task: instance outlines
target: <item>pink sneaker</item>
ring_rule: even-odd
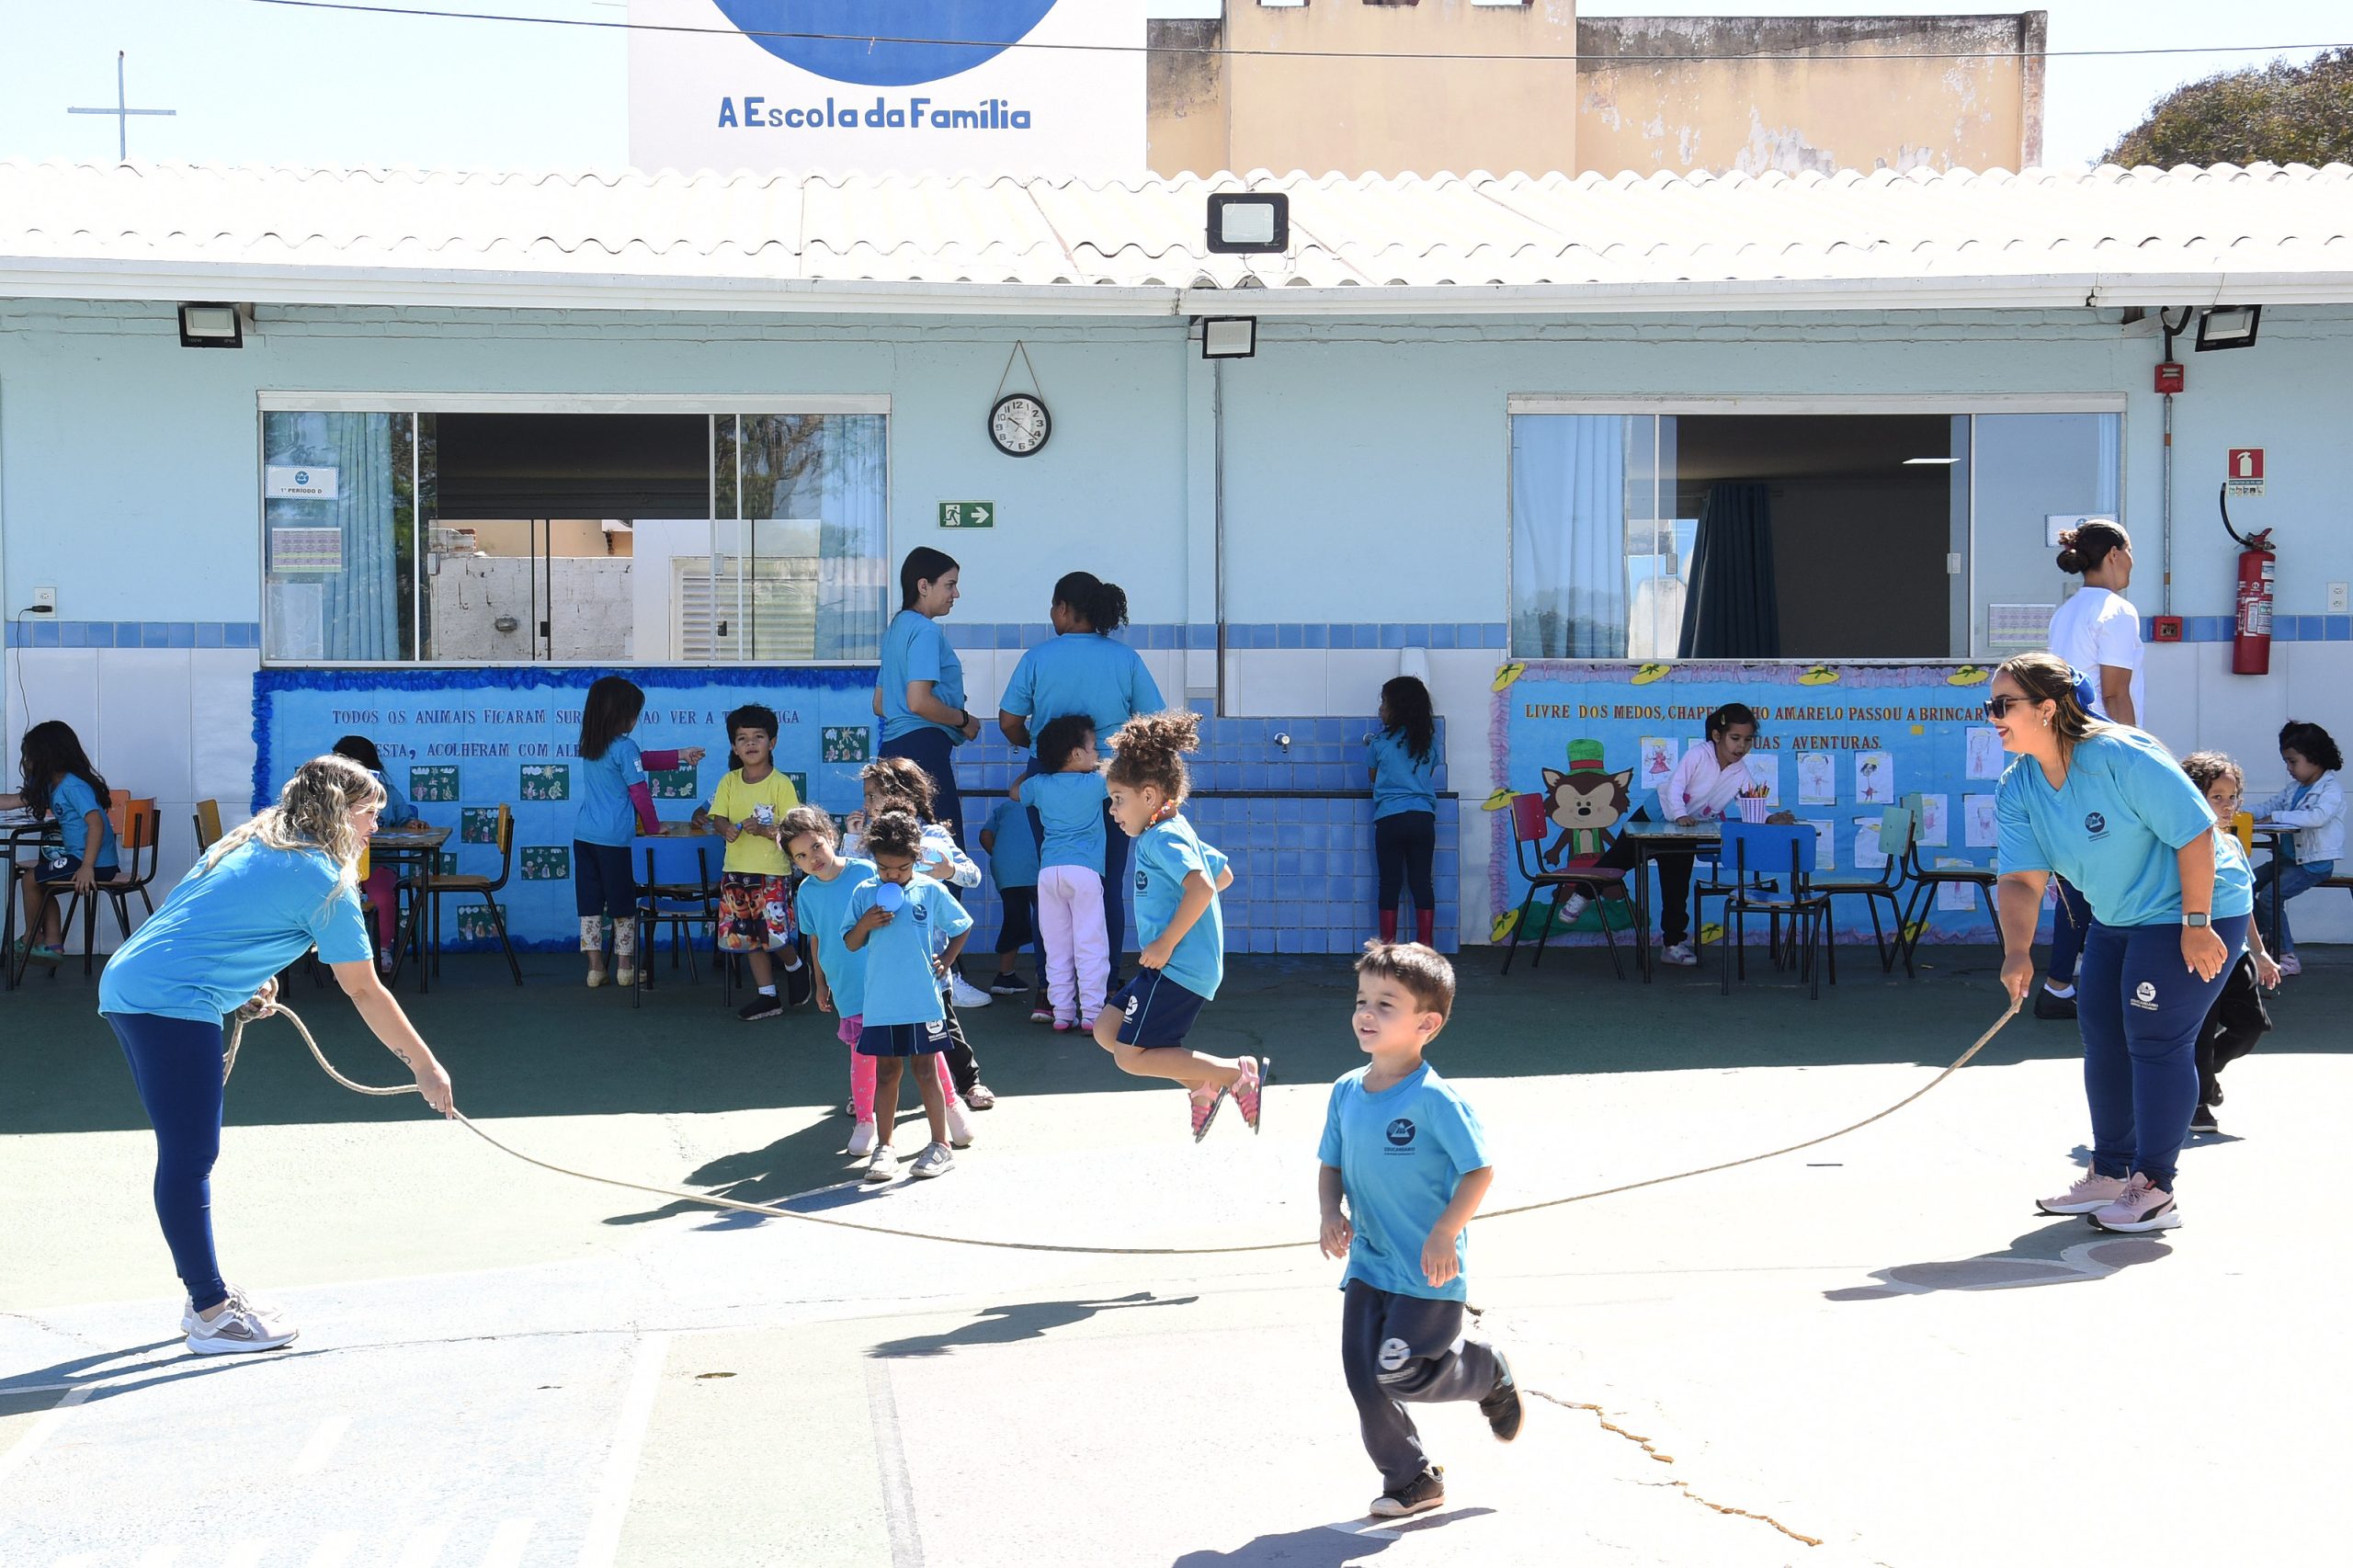
[[[1052,1029],[1058,1033],[1064,1033],[1074,1032],[1079,1027],[1074,1020],[1065,1019],[1055,1019],[1052,1023]]]
[[[2038,1200],[2037,1207],[2042,1213],[2059,1215],[2089,1214],[2115,1201],[2126,1192],[2128,1183],[2123,1179],[2089,1173],[2063,1195]]]
[[[1263,1086],[1271,1070],[1271,1060],[1245,1056],[1238,1059],[1242,1074],[1231,1087],[1232,1096],[1246,1125],[1254,1134],[1259,1131]]]
[[[1204,1138],[1227,1091],[1223,1085],[1204,1084],[1188,1086],[1192,1137],[1197,1143]]]
[[[2100,1230],[2127,1233],[2142,1233],[2178,1227],[2183,1221],[2172,1194],[2157,1187],[2145,1174],[2136,1173],[2118,1199],[2090,1214],[2091,1222]]]

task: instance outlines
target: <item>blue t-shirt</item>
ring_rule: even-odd
[[[1044,835],[1040,846],[1040,867],[1079,867],[1101,871],[1106,862],[1106,819],[1104,809],[1108,789],[1100,771],[1033,775],[1021,782],[1022,801],[1037,810]]]
[[[904,889],[904,902],[891,922],[870,933],[864,950],[868,959],[864,979],[863,1023],[872,1026],[926,1023],[945,1019],[940,980],[931,960],[955,937],[972,926],[972,918],[943,884],[917,873]],[[845,908],[841,928],[845,932],[876,904],[880,878],[869,878],[853,890]]]
[[[1131,717],[1160,710],[1164,705],[1161,693],[1140,656],[1126,644],[1091,631],[1061,634],[1022,653],[999,704],[1002,710],[1029,720],[1033,743],[1048,720],[1067,714],[1085,713],[1093,720],[1099,756],[1109,756],[1111,735]]]
[[[844,944],[842,936],[853,920],[847,913],[851,896],[860,885],[875,877],[876,868],[870,859],[847,858],[841,871],[829,882],[811,875],[802,879],[794,900],[799,928],[812,937],[821,969],[833,996],[837,1017],[855,1017],[862,1014],[867,950],[850,951]]]
[[[50,811],[59,824],[63,853],[97,869],[118,866],[117,839],[110,821],[98,804],[94,789],[77,775],[66,774],[52,789]],[[99,835],[93,858],[86,815],[96,811],[99,815]]]
[[[1392,730],[1375,734],[1369,743],[1372,767],[1373,819],[1407,812],[1435,812],[1437,805],[1436,778],[1439,749],[1434,736],[1429,756],[1417,761],[1410,755],[1403,733]]]
[[[999,889],[1029,889],[1036,886],[1040,866],[1040,848],[1028,810],[1021,802],[1008,798],[996,805],[986,821],[983,831],[990,835],[994,847],[989,850],[989,875]]]
[[[386,791],[386,802],[380,815],[380,825],[386,827],[399,826],[417,820],[419,814],[404,791],[394,782],[388,772],[371,769],[370,774]]]
[[[1147,945],[1157,939],[1169,925],[1179,905],[1189,873],[1203,872],[1214,885],[1228,861],[1218,849],[1202,842],[1182,813],[1147,828],[1133,843],[1134,907],[1140,938]],[[1206,999],[1213,997],[1222,982],[1223,952],[1222,901],[1213,893],[1207,910],[1178,942],[1163,972],[1165,976]]]
[[[600,846],[630,847],[638,833],[638,818],[628,790],[633,785],[647,782],[639,746],[625,735],[609,742],[602,757],[577,761],[579,799],[574,836],[578,841]]]
[[[323,963],[369,960],[372,950],[356,887],[342,884],[340,870],[327,854],[316,849],[278,850],[248,839],[208,870],[201,859],[107,962],[98,985],[101,1013],[144,1013],[213,1024],[251,999],[265,983],[315,944]]]
[[[2177,851],[2198,837],[2217,832],[2211,807],[2157,740],[2137,730],[2118,728],[2093,733],[2074,748],[2064,786],[2054,791],[2035,760],[2021,756],[2006,767],[1997,790],[1998,867],[2004,872],[2043,870],[2061,875],[2083,894],[2099,924],[2120,927],[2178,924],[2182,911]],[[2251,881],[2244,865],[2217,851],[2212,915],[2245,915],[2253,910]]]
[[[1378,1290],[1410,1297],[1465,1301],[1469,1227],[1456,1238],[1458,1274],[1444,1286],[1430,1285],[1419,1259],[1429,1233],[1454,1196],[1462,1176],[1491,1164],[1479,1119],[1456,1091],[1426,1062],[1400,1082],[1376,1094],[1363,1086],[1369,1065],[1339,1078],[1331,1094],[1318,1156],[1322,1164],[1340,1170],[1354,1233],[1343,1280],[1361,1279]]]
[[[881,740],[888,741],[925,730],[936,730],[961,743],[961,733],[915,714],[906,705],[906,689],[909,682],[930,681],[934,699],[952,709],[963,710],[966,697],[962,664],[936,620],[912,609],[902,609],[891,621],[882,639],[878,680],[882,713]]]

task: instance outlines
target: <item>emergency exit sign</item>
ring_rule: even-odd
[[[996,512],[995,504],[986,501],[943,501],[938,504],[938,527],[942,528],[986,528],[994,527]]]

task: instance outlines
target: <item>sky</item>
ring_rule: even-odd
[[[300,10],[241,0],[0,0],[0,157],[111,161],[118,144],[113,117],[67,115],[69,106],[114,106],[116,51],[126,51],[130,105],[177,111],[128,122],[133,158],[332,166],[381,165],[506,169],[616,167],[627,163],[627,36],[620,31]],[[2154,101],[2177,84],[2269,56],[2222,51],[2239,45],[2353,45],[2353,7],[2335,0],[2044,0],[2050,17],[2045,165],[2083,167],[2140,119]],[[627,19],[625,0],[384,0],[387,4],[615,21]],[[1874,14],[1992,9],[1981,4],[1929,6],[1709,1],[1710,15]],[[1586,16],[1670,14],[1697,6],[1588,0],[1578,8]],[[2069,50],[2186,49],[2194,53],[2066,59]]]

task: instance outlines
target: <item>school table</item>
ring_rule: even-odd
[[[1704,853],[1721,846],[1722,825],[1716,821],[1701,821],[1688,824],[1643,820],[1627,822],[1619,830],[1620,835],[1632,844],[1634,861],[1631,877],[1635,906],[1635,946],[1638,971],[1646,984],[1653,979],[1653,962],[1650,953],[1651,911],[1649,869],[1651,861],[1665,853]],[[1696,926],[1689,935],[1695,943],[1700,937]]]
[[[32,848],[36,861],[43,843],[62,841],[62,828],[53,821],[34,818],[27,812],[0,812],[0,828],[6,831],[6,860],[8,872],[6,887],[6,906],[5,917],[0,917],[0,989],[15,989],[19,983],[22,971],[16,949],[16,917],[21,902],[17,873],[22,868],[17,857],[20,848]],[[28,944],[32,934],[28,931],[24,937]]]
[[[2272,920],[2266,935],[2268,939],[2276,937],[2280,926],[2282,898],[2279,883],[2280,869],[2287,862],[2282,857],[2288,842],[2298,830],[2295,826],[2266,822],[2257,822],[2252,824],[2251,832],[2268,845],[2275,871],[2269,891]]]
[[[413,874],[396,879],[395,900],[404,889],[409,903],[404,919],[395,908],[395,935],[387,988],[395,988],[407,956],[417,949],[430,900],[422,884],[436,869],[438,855],[451,835],[451,829],[422,823],[372,833],[368,841],[370,867],[408,868]],[[429,991],[430,963],[420,954],[418,961],[419,994]]]

